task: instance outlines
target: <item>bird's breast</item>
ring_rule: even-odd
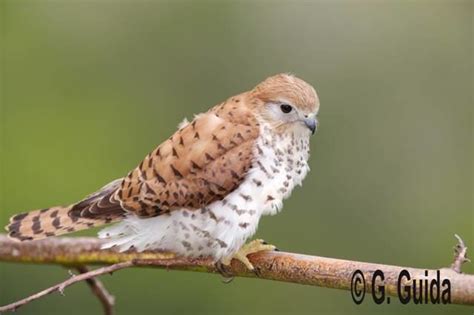
[[[290,133],[282,135],[273,133],[264,127],[255,145],[255,160],[241,188],[247,194],[255,201],[260,213],[264,215],[277,213],[282,207],[283,200],[289,197],[294,187],[301,184],[309,170],[308,162],[309,154],[309,137],[302,137],[298,134]]]

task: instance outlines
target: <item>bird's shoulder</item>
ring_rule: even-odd
[[[259,134],[259,123],[251,108],[245,104],[246,100],[244,95],[237,95],[215,106],[205,113],[197,115],[193,121],[183,125],[170,137],[149,154],[145,158],[123,181],[117,195],[125,209],[143,216],[151,216],[181,208],[198,209],[224,197],[238,186],[243,180],[252,163],[254,144]]]

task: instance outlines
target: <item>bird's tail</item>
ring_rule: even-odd
[[[115,198],[115,193],[120,184],[121,180],[117,180],[102,188],[96,193],[89,196],[80,202],[69,206],[59,206],[22,213],[14,216],[10,218],[10,222],[6,229],[9,233],[9,237],[22,241],[31,240],[36,240],[82,230],[121,220],[125,216],[125,212]]]
[[[10,223],[6,228],[10,237],[15,238],[22,241],[27,240],[34,240],[76,231],[85,229],[96,225],[100,222],[93,220],[76,220],[76,218],[70,216],[69,214],[73,206],[58,206],[40,210],[36,210],[16,215],[10,219]]]

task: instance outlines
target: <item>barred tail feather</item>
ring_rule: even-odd
[[[19,214],[12,217],[9,224],[6,229],[9,233],[9,237],[22,241],[31,240],[36,240],[82,230],[122,220],[125,216],[125,212],[121,206],[119,201],[115,199],[115,194],[117,189],[120,185],[121,179],[109,183],[97,192],[87,197],[79,203],[67,206],[58,206]]]
[[[100,220],[72,217],[69,214],[73,206],[68,206],[64,207],[59,206],[40,210],[36,210],[16,215],[10,219],[10,224],[6,227],[9,237],[17,239],[21,241],[42,239],[47,237],[60,235],[90,228],[96,226],[104,224],[104,222]]]

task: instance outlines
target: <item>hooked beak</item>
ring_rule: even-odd
[[[304,120],[303,120],[305,124],[311,131],[314,136],[317,126],[317,122],[315,118],[304,118]]]

